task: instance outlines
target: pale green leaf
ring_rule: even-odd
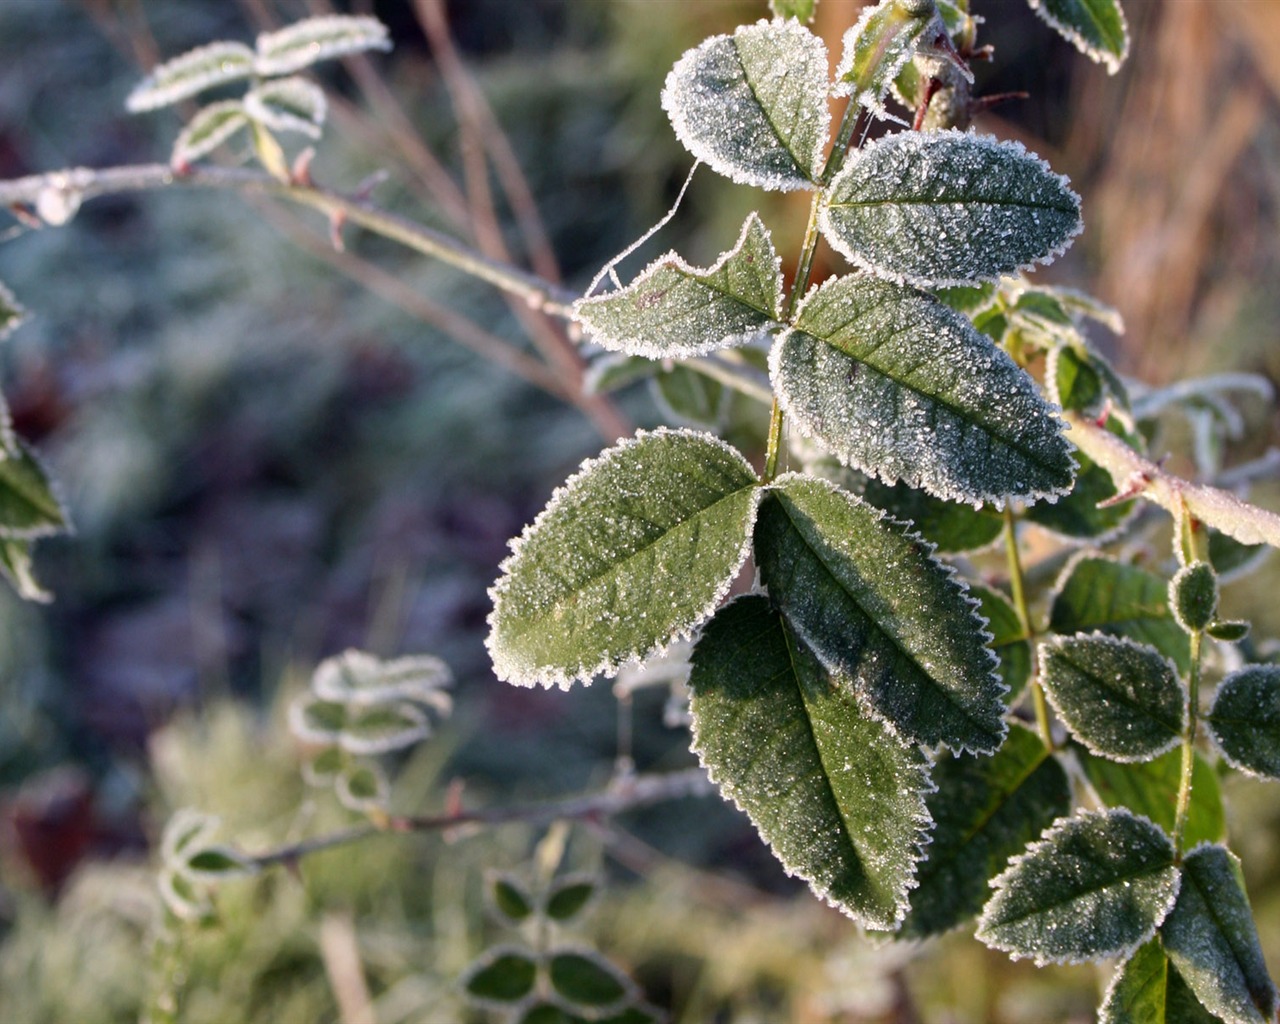
[[[1041,681],[1049,698],[1068,728],[1093,752],[1120,762],[1145,761],[1167,752],[1180,741],[1184,729],[1187,692],[1169,660],[1152,647],[1121,637],[1095,633],[1050,639],[1040,647]]]
[[[360,755],[376,755],[402,749],[418,742],[430,735],[430,726],[426,713],[416,705],[406,702],[396,702],[351,707],[338,739],[339,745],[349,753]]]
[[[55,491],[52,480],[35,454],[25,443],[18,441],[7,458],[0,460],[0,537],[11,539],[31,539],[66,532],[70,529],[69,517]]]
[[[1091,754],[1081,748],[1076,748],[1075,754],[1087,780],[1103,803],[1112,807],[1123,807],[1149,818],[1167,832],[1172,833],[1181,778],[1181,751],[1176,749],[1149,762],[1123,764]],[[1197,753],[1193,764],[1192,791],[1184,837],[1187,846],[1221,840],[1226,834],[1225,812],[1219,781],[1213,767]]]
[[[265,77],[289,74],[323,60],[369,50],[390,50],[391,44],[386,26],[374,18],[365,16],[330,15],[305,19],[277,31],[261,34],[257,37],[255,67],[257,73]]]
[[[384,808],[389,798],[390,783],[383,769],[377,763],[361,761],[348,764],[338,776],[335,782],[335,792],[341,804],[353,810],[365,812]]]
[[[1072,344],[1057,344],[1050,348],[1046,371],[1046,377],[1052,399],[1061,407],[1091,416],[1099,416],[1109,403],[1126,410],[1129,405],[1128,391],[1123,382],[1102,357],[1082,343]]]
[[[661,364],[645,357],[635,357],[606,352],[599,355],[590,362],[584,375],[583,388],[587,394],[607,394],[618,391],[651,378],[661,369]]]
[[[792,18],[806,24],[812,21],[816,12],[818,0],[769,0],[771,12],[777,17],[784,18]]]
[[[272,131],[289,131],[302,133],[312,138],[319,138],[327,113],[327,101],[320,87],[301,77],[290,77],[266,82],[249,91],[243,98],[244,109],[248,116]]]
[[[181,921],[200,922],[209,920],[213,914],[214,909],[206,886],[199,885],[177,869],[166,867],[159,872],[158,886],[162,900],[167,910]]]
[[[1029,0],[1030,5],[1042,19],[1091,59],[1104,65],[1110,74],[1116,73],[1128,55],[1130,42],[1127,24],[1119,0]]]
[[[579,1010],[591,1011],[593,1015],[619,1008],[619,1004],[636,994],[635,986],[625,974],[594,950],[583,948],[562,948],[551,952],[548,963],[548,978],[555,993]]]
[[[311,679],[311,687],[316,696],[324,700],[350,704],[369,704],[407,700],[429,705],[442,712],[450,709],[450,697],[442,691],[452,684],[452,674],[444,662],[434,656],[422,655],[383,660],[361,651],[350,649],[340,655],[326,659],[318,665]]]
[[[1101,812],[1084,812],[1059,821],[993,881],[994,894],[984,909],[976,937],[989,946],[1010,953],[1014,959],[1030,956],[1038,965],[1096,960],[1127,953],[1151,937],[1172,907],[1179,889],[1174,847],[1167,835],[1148,820],[1119,808]]]
[[[1032,379],[965,318],[932,297],[900,285],[861,276],[845,276],[828,281],[804,298],[794,326],[776,341],[771,358],[771,374],[782,405],[795,424],[841,460],[892,483],[898,479],[941,497],[971,502],[985,500],[1000,504],[1010,496],[1031,497],[1064,493],[1070,487],[1074,467],[1062,425],[1040,395]]]
[[[568,685],[603,672],[611,676],[627,660],[644,658],[691,634],[714,611],[746,558],[760,493],[755,473],[740,453],[712,436],[685,431],[661,430],[640,434],[588,462],[554,494],[549,504],[514,544],[491,593],[494,603],[487,643],[498,677],[518,684]]]
[[[26,318],[27,313],[9,289],[0,282],[0,341],[5,340]]]
[[[812,187],[818,175],[830,119],[826,98],[829,71],[826,49],[821,40],[793,19],[742,26],[732,35],[714,36],[686,53],[667,76],[661,102],[681,143],[697,158],[735,181],[771,189],[793,190]]]
[[[750,595],[725,606],[707,626],[694,651],[690,681],[695,751],[726,796],[746,812],[788,871],[805,879],[819,896],[866,925],[887,929],[901,919],[929,821],[923,797],[929,786],[927,762],[917,750],[900,742],[884,725],[865,716],[850,693],[848,681],[830,675],[762,595]]]
[[[779,260],[767,229],[755,213],[750,214],[734,247],[705,270],[690,266],[673,252],[659,258],[621,291],[579,300],[573,310],[592,340],[607,349],[656,359],[692,357],[750,340],[781,318],[782,278]]]
[[[149,76],[132,90],[126,100],[126,108],[134,113],[160,108],[194,96],[208,88],[249,77],[254,74],[254,54],[247,46],[234,42],[214,42],[185,53],[154,68]]]
[[[219,828],[218,817],[189,807],[176,810],[167,821],[161,836],[159,851],[162,862],[170,866],[179,866],[192,851],[204,845]]]
[[[343,702],[320,699],[312,693],[300,695],[288,708],[288,724],[293,735],[304,742],[326,745],[336,744],[347,721],[347,707]]]
[[[47,603],[53,600],[53,595],[41,586],[34,574],[32,551],[32,541],[0,537],[0,573],[10,584],[22,599],[38,603]]]
[[[883,110],[881,100],[922,43],[928,44],[947,31],[932,0],[883,0],[874,6],[865,8],[858,21],[845,33],[843,57],[836,71],[835,95],[851,95],[855,103],[872,110]]]
[[[943,758],[932,769],[936,790],[927,800],[935,825],[927,857],[918,868],[918,885],[910,894],[910,910],[898,934],[906,938],[921,938],[947,931],[979,913],[990,895],[989,882],[1018,853],[1071,808],[1071,791],[1066,772],[1034,733],[1015,725],[1000,750],[992,758]]]
[[[994,673],[994,660],[972,600],[950,570],[933,556],[927,544],[868,504],[824,481],[788,474],[775,482],[761,507],[755,534],[755,560],[771,598],[824,665],[851,688],[864,708],[910,740],[931,745],[945,743],[955,751],[992,752],[1005,736],[1003,686]]]
[[[820,229],[829,242],[852,262],[880,276],[924,286],[954,284],[987,279],[1052,261],[1082,228],[1078,198],[1063,179],[1018,144],[951,130],[924,133],[900,132],[858,151],[829,185],[820,217]]]
[[[349,762],[348,755],[337,745],[323,747],[302,763],[301,772],[304,781],[309,785],[317,787],[328,787],[334,785],[339,774],[345,769]]]
[[[1012,604],[1003,594],[979,585],[970,585],[970,594],[980,602],[979,613],[987,622],[987,628],[992,637],[989,646],[999,660],[999,675],[1009,690],[1007,701],[1012,702],[1023,689],[1030,678],[1033,654],[1032,646]]]
[[[469,998],[481,1006],[502,1009],[519,1002],[533,991],[538,971],[538,964],[531,952],[520,947],[510,946],[499,946],[493,948],[467,968],[461,979],[461,987]]]
[[[668,370],[664,369],[653,376],[650,382],[656,405],[668,422],[691,427],[718,430],[723,426],[728,410],[731,393],[723,384],[701,373],[693,366],[677,364]]]
[[[252,122],[239,101],[229,100],[214,103],[200,108],[175,141],[171,156],[171,162],[176,168],[188,165],[210,153]]]
[[[1207,723],[1211,735],[1226,759],[1235,767],[1252,775],[1280,780],[1280,665],[1253,665],[1231,674],[1221,682],[1214,696]]]
[[[1222,846],[1210,845],[1195,849],[1183,860],[1181,885],[1177,902],[1160,929],[1161,939],[1170,961],[1203,1006],[1228,1024],[1273,1024],[1277,1014],[1278,995],[1266,967],[1237,859]]]
[[[1150,939],[1118,968],[1109,985],[1099,1012],[1099,1024],[1221,1024],[1220,1020],[1201,1006],[1171,963],[1158,939]]]

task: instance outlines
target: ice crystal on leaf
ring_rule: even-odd
[[[277,31],[261,34],[257,37],[255,65],[258,75],[271,76],[290,74],[320,61],[373,49],[390,50],[391,44],[387,27],[375,18],[364,16],[330,15],[304,19]]]
[[[865,9],[857,22],[845,33],[843,55],[836,71],[836,85],[832,93],[838,96],[851,95],[860,106],[883,113],[882,99],[922,43],[927,44],[947,32],[942,19],[932,0],[883,0],[879,4]]]
[[[247,78],[255,73],[255,55],[246,45],[234,42],[216,42],[192,50],[155,67],[149,75],[131,91],[126,100],[126,109],[133,114],[166,106],[194,96],[208,88]]]
[[[1197,1000],[1169,959],[1159,939],[1151,939],[1131,955],[1117,970],[1108,987],[1098,1016],[1099,1024],[1222,1024],[1221,1020],[1208,1012]]]
[[[696,157],[735,181],[768,189],[791,190],[814,187],[831,120],[826,101],[828,73],[827,51],[821,40],[792,18],[740,27],[733,35],[714,36],[684,55],[667,75],[661,102],[681,143]]]
[[[175,141],[171,157],[172,166],[179,167],[189,165],[207,155],[250,124],[251,120],[242,103],[237,100],[226,100],[213,103],[201,108],[192,118]]]
[[[327,113],[327,101],[323,92],[319,87],[303,78],[294,76],[267,82],[249,91],[243,98],[244,108],[249,116],[272,131],[289,131],[302,133],[312,138],[319,138]]]
[[[1234,673],[1223,680],[1216,691],[1207,720],[1209,731],[1224,757],[1235,767],[1249,774],[1280,780],[1280,665],[1253,665]]]
[[[1030,6],[1040,17],[1089,58],[1104,65],[1109,74],[1116,74],[1128,54],[1130,42],[1128,28],[1119,0],[1029,0]]]

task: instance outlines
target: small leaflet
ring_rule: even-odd
[[[820,39],[792,18],[740,27],[733,35],[714,36],[683,55],[668,76],[660,99],[679,140],[695,157],[734,181],[767,189],[793,190],[814,188],[829,130],[830,116],[826,100],[829,73],[826,48]]]
[[[1148,820],[1121,808],[1097,812],[1086,811],[1061,819],[993,881],[994,894],[984,909],[975,937],[989,946],[1010,953],[1013,959],[1031,957],[1037,965],[1094,961],[1129,953],[1150,938],[1172,908],[1180,887],[1173,843],[1164,832]]]
[[[544,510],[515,542],[490,593],[494,603],[487,644],[498,678],[521,685],[567,686],[602,673],[612,677],[625,662],[642,659],[691,634],[717,607],[746,558],[760,493],[755,472],[740,453],[715,437],[687,430],[644,431],[588,462],[555,493]]]
[[[1253,665],[1227,676],[1217,688],[1206,723],[1213,740],[1229,763],[1248,774],[1280,781],[1280,665]]]
[[[327,114],[327,99],[318,85],[299,77],[291,77],[267,82],[249,91],[243,98],[244,111],[254,120],[271,130],[297,132],[318,140]]]
[[[805,879],[818,896],[868,927],[891,928],[902,919],[929,823],[923,794],[929,789],[928,762],[918,750],[903,743],[884,725],[867,717],[850,694],[848,682],[832,677],[763,595],[748,595],[724,607],[706,627],[693,653],[691,679],[694,750],[724,794],[746,813],[787,871]]]
[[[0,537],[13,540],[27,540],[69,532],[71,528],[69,517],[51,478],[31,448],[22,441],[17,441],[7,458],[0,459]]]
[[[883,0],[879,4],[865,9],[859,19],[845,34],[843,56],[836,70],[836,84],[832,94],[839,96],[851,95],[856,103],[872,111],[884,112],[882,100],[898,75],[911,59],[922,42],[928,44],[946,33],[946,28],[932,0]]]
[[[1169,959],[1201,1004],[1227,1024],[1274,1024],[1278,1003],[1276,988],[1268,974],[1249,901],[1245,893],[1238,859],[1222,846],[1206,845],[1193,850],[1183,861],[1181,887],[1176,904],[1160,928],[1160,937]]]
[[[827,189],[818,224],[824,237],[854,264],[884,278],[926,287],[989,280],[1056,259],[1082,229],[1079,197],[1044,162],[1017,143],[950,130],[922,133],[900,131],[854,153]]]
[[[805,296],[792,329],[779,336],[770,357],[771,375],[779,400],[796,425],[839,459],[890,484],[899,480],[942,498],[973,503],[988,501],[1000,508],[1009,497],[1036,498],[1065,494],[1072,485],[1074,465],[1061,423],[1039,393],[1032,379],[964,317],[930,296],[890,282],[854,275],[828,280]]]
[[[2,283],[0,283],[0,341],[4,341],[26,318],[26,311],[16,299],[12,292]]]
[[[481,1008],[503,1011],[520,1002],[533,992],[538,973],[538,963],[531,951],[519,946],[505,945],[493,947],[468,967],[463,974],[460,983],[468,998]]]
[[[1196,561],[1182,567],[1169,582],[1170,605],[1176,619],[1187,633],[1206,629],[1217,617],[1219,594],[1217,574],[1208,562]]]
[[[754,557],[771,599],[823,665],[853,691],[862,707],[910,741],[931,745],[944,743],[955,752],[993,753],[1005,738],[1003,688],[994,671],[994,654],[984,645],[989,638],[963,585],[919,537],[868,504],[825,481],[791,474],[777,478],[761,506],[755,533]]]
[[[201,108],[184,128],[175,142],[170,161],[175,168],[191,164],[207,155],[251,123],[242,103],[236,100],[228,100],[214,103]]]
[[[290,74],[323,60],[369,50],[390,50],[392,46],[386,26],[375,18],[364,16],[331,15],[305,19],[278,31],[260,34],[256,41],[255,70],[261,76],[272,76]]]
[[[818,0],[769,0],[771,12],[778,18],[793,18],[804,24],[810,23],[813,19],[816,12]]]
[[[936,789],[927,799],[935,825],[927,855],[917,872],[918,887],[910,892],[910,910],[897,935],[902,938],[922,938],[946,932],[978,914],[990,895],[989,880],[995,877],[1012,857],[1071,809],[1071,789],[1065,770],[1034,733],[1020,726],[1012,726],[1003,747],[991,758],[945,758],[932,769]]]
[[[1128,27],[1119,0],[1028,0],[1031,8],[1048,24],[1092,60],[1103,65],[1111,75],[1116,73],[1128,55],[1130,42]]]
[[[154,68],[150,75],[132,90],[126,100],[126,109],[133,114],[163,107],[189,98],[209,88],[250,77],[255,73],[254,54],[247,46],[234,42],[215,42],[187,52]]]
[[[385,772],[377,763],[369,761],[349,762],[338,775],[335,781],[335,795],[345,807],[363,814],[372,810],[385,809],[390,795],[390,783]]]
[[[1158,938],[1153,938],[1144,944],[1117,969],[1108,987],[1099,1011],[1099,1024],[1222,1024],[1221,1020],[1208,1012],[1196,999],[1177,970],[1170,962]]]
[[[1149,760],[1170,750],[1180,741],[1185,727],[1187,694],[1170,661],[1150,646],[1100,633],[1051,639],[1040,646],[1041,681],[1049,698],[1068,728],[1093,752],[1120,762]]]
[[[696,357],[725,346],[744,344],[780,321],[783,295],[781,265],[767,229],[754,211],[748,218],[734,247],[705,270],[690,266],[673,251],[658,259],[625,288],[607,295],[579,299],[573,311],[592,340],[609,350],[655,359]]]
[[[627,975],[595,950],[585,947],[562,946],[552,950],[546,961],[547,977],[551,988],[576,1011],[590,1013],[593,1020],[598,1015],[621,1011],[623,1002],[635,999],[638,994],[636,986]]]

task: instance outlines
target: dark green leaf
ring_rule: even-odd
[[[578,300],[573,310],[592,339],[606,349],[657,359],[694,357],[727,345],[742,344],[781,318],[782,282],[780,264],[767,229],[754,212],[747,219],[736,245],[707,270],[692,267],[672,251],[661,257],[623,289],[607,294]]]
[[[1170,603],[1175,617],[1183,628],[1189,632],[1202,630],[1215,620],[1218,606],[1218,584],[1216,574],[1212,566],[1205,562],[1195,562],[1180,569],[1170,582]]]
[[[1071,791],[1066,772],[1033,733],[1015,725],[1000,750],[991,758],[944,758],[935,765],[932,777],[937,788],[927,801],[936,826],[925,859],[917,870],[918,886],[910,893],[910,910],[898,934],[907,938],[921,938],[947,931],[979,913],[990,894],[988,881],[1003,869],[1009,859],[1071,809]]]
[[[943,743],[958,751],[992,752],[1005,735],[1003,693],[972,602],[948,569],[934,558],[926,544],[870,506],[824,481],[790,474],[778,479],[762,505],[755,535],[755,559],[770,597],[822,663],[848,684],[866,709],[912,741],[933,745]]]
[[[12,539],[30,539],[68,531],[69,518],[54,491],[51,479],[32,450],[20,440],[8,457],[0,461],[0,536]]]
[[[177,867],[185,863],[191,851],[205,844],[217,830],[219,822],[215,816],[188,807],[177,810],[167,821],[161,837],[160,852],[162,861],[168,866]]]
[[[967,320],[932,297],[909,288],[862,276],[848,276],[828,281],[804,298],[794,326],[775,342],[770,369],[780,402],[797,425],[841,460],[890,482],[900,480],[944,498],[970,502],[1063,493],[1070,487],[1074,468],[1062,426],[1040,395],[1030,377]]]
[[[489,891],[492,905],[501,917],[512,923],[518,923],[527,919],[533,911],[533,899],[524,883],[512,875],[506,874],[495,874],[489,878]]]
[[[240,101],[229,100],[213,103],[200,109],[179,135],[172,150],[171,163],[177,167],[191,164],[210,153],[245,127],[251,122]]]
[[[516,947],[496,947],[470,966],[460,980],[466,994],[480,1003],[500,1006],[517,1002],[532,992],[537,974],[537,963],[528,951]]]
[[[999,658],[999,675],[1009,690],[1007,701],[1012,702],[1023,689],[1030,676],[1033,652],[1031,645],[1012,605],[1002,594],[981,586],[970,585],[970,594],[980,602],[979,614],[988,621],[987,630],[993,635],[989,646]]]
[[[208,88],[249,77],[254,73],[254,53],[247,47],[237,42],[215,42],[190,51],[157,66],[146,79],[133,89],[126,100],[126,109],[135,113],[163,107],[191,97]]]
[[[1179,889],[1174,847],[1166,834],[1149,821],[1117,808],[1102,812],[1084,812],[1060,821],[993,881],[994,894],[986,906],[976,936],[987,945],[1011,953],[1014,958],[1032,957],[1038,965],[1054,962],[1078,962],[1116,956],[1146,941],[1169,912]]]
[[[716,608],[745,559],[760,494],[754,470],[738,452],[710,435],[661,430],[642,434],[587,462],[561,489],[516,542],[491,593],[494,603],[488,645],[498,677],[518,684],[568,685],[601,672],[613,675],[626,660],[649,656],[696,629]]]
[[[390,785],[385,773],[376,763],[370,762],[348,763],[339,775],[335,784],[336,795],[343,805],[353,810],[364,812],[384,807],[389,797]]]
[[[185,865],[186,872],[190,875],[202,880],[211,880],[242,876],[253,871],[253,864],[242,855],[228,848],[219,846],[211,846],[200,850],[188,858]]]
[[[851,95],[858,105],[874,110],[883,110],[881,101],[897,77],[921,45],[931,43],[946,30],[932,0],[883,0],[875,6],[865,8],[859,20],[845,35],[843,57],[836,71],[835,95]]]
[[[1223,680],[1216,691],[1207,721],[1212,737],[1228,761],[1237,768],[1250,774],[1280,780],[1280,665],[1254,665],[1234,673]]]
[[[818,0],[770,0],[770,8],[775,17],[792,18],[806,24],[812,21],[815,14]]]
[[[925,286],[987,280],[1055,258],[1081,229],[1079,200],[1063,179],[1018,144],[949,130],[924,133],[900,132],[861,150],[830,183],[819,226],[830,244],[856,264],[878,275]]]
[[[1181,739],[1185,726],[1186,690],[1167,659],[1155,649],[1125,638],[1096,633],[1051,639],[1040,647],[1041,681],[1051,702],[1071,731],[1093,752],[1123,762],[1149,760],[1173,748]]]
[[[614,1005],[634,994],[634,987],[629,978],[611,963],[592,950],[560,950],[550,955],[549,974],[552,987],[559,996],[582,1008],[597,1011]]]
[[[1091,59],[1104,65],[1109,73],[1115,74],[1128,54],[1129,46],[1128,29],[1119,0],[1029,0],[1030,6],[1045,21]]]
[[[1212,622],[1206,629],[1207,634],[1220,641],[1236,643],[1243,640],[1249,635],[1251,627],[1249,622],[1234,620]]]
[[[545,901],[545,909],[547,916],[553,920],[561,922],[568,921],[580,914],[593,897],[596,890],[596,880],[588,876],[569,876],[555,880],[551,886]]]
[[[1170,960],[1202,1005],[1228,1024],[1274,1024],[1278,1002],[1276,988],[1269,977],[1236,858],[1221,846],[1202,846],[1191,853],[1183,860],[1181,885],[1176,904],[1160,928],[1162,942]]]
[[[1068,538],[1089,539],[1102,544],[1123,527],[1132,517],[1137,508],[1134,501],[1109,503],[1117,494],[1111,475],[1093,462],[1083,452],[1077,451],[1072,455],[1077,467],[1074,486],[1069,493],[1053,502],[1039,502],[1027,509],[1026,518],[1040,526]]]
[[[1227,534],[1215,529],[1208,528],[1208,550],[1209,560],[1218,574],[1221,582],[1225,584],[1247,575],[1262,564],[1272,549],[1266,544],[1244,544]]]
[[[1140,568],[1098,556],[1085,556],[1072,562],[1055,594],[1050,614],[1050,631],[1060,634],[1099,631],[1148,644],[1173,660],[1180,674],[1186,675],[1190,665],[1189,639],[1173,618],[1168,605],[1168,586],[1165,578]]]
[[[32,554],[32,542],[25,540],[0,537],[0,572],[23,600],[41,603],[47,603],[53,599],[53,595],[39,584],[34,574]]]
[[[1110,807],[1125,807],[1150,819],[1171,834],[1175,824],[1175,811],[1181,776],[1181,750],[1174,750],[1150,762],[1122,764],[1076,749],[1076,755],[1088,781],[1103,802]],[[1212,766],[1197,753],[1193,768],[1193,788],[1184,838],[1186,845],[1219,841],[1225,836],[1226,826],[1220,784]]]
[[[903,745],[884,725],[866,717],[848,692],[847,682],[832,678],[762,596],[751,595],[725,606],[706,628],[694,651],[690,680],[695,750],[723,792],[745,811],[788,871],[803,877],[818,895],[869,927],[891,928],[906,910],[907,893],[929,821],[923,795],[928,787],[927,762],[916,749]]]
[[[1150,939],[1116,970],[1099,1011],[1099,1024],[1221,1024],[1219,1018],[1213,1016],[1199,1004],[1167,957],[1158,939]]]
[[[686,53],[667,76],[661,102],[682,145],[714,170],[739,182],[771,189],[809,189],[818,174],[830,121],[826,98],[829,71],[826,49],[822,41],[794,20],[741,26],[733,35],[714,36]]]
[[[330,15],[308,18],[276,31],[257,36],[255,68],[259,75],[270,76],[289,74],[323,60],[373,49],[390,50],[391,46],[387,28],[375,18],[363,16]]]

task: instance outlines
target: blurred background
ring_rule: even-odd
[[[67,227],[4,236],[0,278],[34,315],[6,344],[0,368],[18,432],[37,445],[61,483],[78,535],[41,544],[35,566],[57,601],[31,606],[0,590],[0,1018],[17,1022],[133,1021],[165,968],[150,854],[166,813],[188,803],[223,815],[227,833],[254,850],[343,819],[304,794],[280,711],[320,659],[354,645],[385,656],[429,651],[446,659],[458,678],[455,720],[402,767],[396,803],[412,813],[440,808],[448,779],[466,778],[468,802],[546,797],[602,782],[617,752],[618,705],[607,684],[566,694],[515,690],[492,679],[482,643],[497,562],[560,481],[622,425],[663,421],[650,392],[632,388],[602,404],[575,400],[578,367],[538,386],[488,351],[531,353],[561,330],[475,281],[355,231],[336,255],[323,222],[233,195],[180,189],[92,201]],[[1015,0],[973,1],[996,61],[976,67],[979,93],[1027,92],[981,116],[979,129],[1026,142],[1083,195],[1087,232],[1041,279],[1090,291],[1122,312],[1126,333],[1094,339],[1125,373],[1157,385],[1195,373],[1246,370],[1279,379],[1280,72],[1267,49],[1280,30],[1280,4],[1128,0],[1134,52],[1114,78],[1078,54]],[[768,13],[747,0],[466,0],[447,4],[448,37],[409,0],[345,5],[390,25],[395,51],[317,68],[334,108],[312,168],[317,182],[346,192],[379,171],[378,202],[582,288],[598,268],[669,209],[690,167],[657,102],[667,69],[688,46]],[[634,814],[616,832],[575,834],[569,860],[615,880],[589,936],[640,980],[650,999],[683,1021],[1089,1021],[1106,971],[1015,966],[959,934],[927,947],[875,947],[778,870],[743,818],[715,799]],[[305,862],[306,889],[286,873],[229,890],[219,926],[182,941],[184,1021],[336,1021],[331,952],[317,935],[348,935],[377,1001],[379,1023],[461,1019],[454,978],[495,935],[480,911],[480,869],[523,864],[533,834],[517,826],[459,840],[391,839]],[[3,0],[0,4],[0,179],[65,167],[164,161],[182,122],[174,110],[129,117],[123,99],[150,65],[212,39],[251,40],[257,31],[331,9],[325,0]],[[730,245],[760,195],[701,171],[672,225],[624,267],[624,277],[669,247],[702,264]],[[1273,968],[1280,966],[1280,812],[1257,785],[1228,790],[1249,830],[1232,839],[1244,859]],[[663,725],[663,692],[638,691],[630,715],[640,768],[692,765],[686,730]],[[792,265],[808,199],[767,195],[760,208]],[[1268,636],[1280,635],[1280,618],[1264,577],[1226,595]],[[817,26],[835,58],[860,3],[822,0]],[[1277,440],[1275,413],[1258,404],[1244,458]],[[764,427],[759,409],[734,420],[735,439],[749,448]],[[505,133],[487,172],[476,169],[480,144],[498,137],[490,115]],[[1274,482],[1255,498],[1280,508]]]

